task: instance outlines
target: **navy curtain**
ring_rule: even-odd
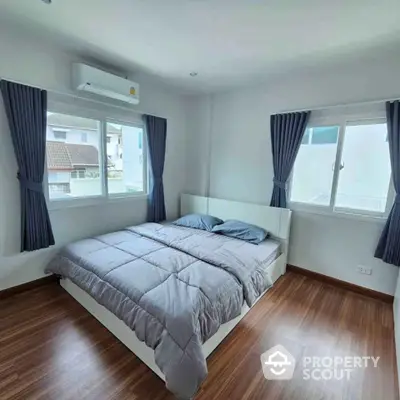
[[[383,261],[400,267],[400,105],[399,101],[386,102],[386,109],[388,133],[388,139],[392,173],[393,181],[396,194],[395,202],[393,206],[381,236],[375,252],[375,257],[382,259]]]
[[[148,115],[144,115],[144,119],[146,124],[147,137],[152,176],[151,177],[151,188],[149,198],[148,211],[147,222],[157,222],[164,221],[166,218],[164,195],[163,178],[166,146],[167,124],[167,120],[163,118]]]
[[[272,115],[270,121],[271,138],[274,174],[273,184],[274,184],[270,206],[285,208],[287,207],[286,191],[287,187],[287,182],[295,161],[311,112],[299,112],[293,113]]]
[[[46,137],[47,105],[47,92],[42,90],[2,80],[0,86],[10,130],[15,154],[18,166],[18,172],[17,176],[20,186],[21,218],[21,252],[35,250],[48,247],[55,244],[43,189],[43,180],[45,161]]]

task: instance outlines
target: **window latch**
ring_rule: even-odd
[[[345,166],[344,162],[341,162],[339,167],[339,171],[343,170]],[[332,171],[336,170],[335,169],[335,163],[332,163]]]

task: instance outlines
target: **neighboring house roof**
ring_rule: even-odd
[[[84,118],[62,114],[54,113],[47,116],[47,125],[57,128],[62,128],[86,130],[90,130],[99,131],[98,121],[92,119]],[[113,124],[108,124],[107,129],[107,133],[121,134],[121,129],[117,129]]]
[[[49,170],[53,169],[62,170],[71,170],[73,169],[70,157],[66,146],[64,142],[47,141],[46,149],[47,161],[47,166]]]
[[[93,145],[79,144],[72,144],[63,142],[51,141],[47,141],[46,151],[47,157],[47,166],[49,170],[72,170],[77,167],[94,166],[99,166],[98,150]]]
[[[70,156],[71,162],[73,166],[98,166],[99,164],[98,150],[94,146],[90,145],[76,144],[65,143],[68,152]]]

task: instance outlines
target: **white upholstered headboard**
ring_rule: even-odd
[[[286,254],[288,250],[288,244],[290,232],[291,210],[266,206],[262,205],[233,201],[219,199],[185,194],[181,194],[181,216],[192,213],[201,213],[215,216],[224,220],[231,219],[235,219],[259,226],[265,229],[282,242]]]

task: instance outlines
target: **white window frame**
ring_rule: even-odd
[[[307,128],[339,126],[339,132],[333,178],[332,182],[330,202],[327,206],[323,205],[319,205],[302,202],[291,201],[291,194],[293,182],[293,168],[292,173],[289,179],[288,192],[287,194],[289,207],[296,211],[340,217],[360,219],[365,219],[386,220],[389,214],[395,199],[395,192],[391,173],[385,210],[384,212],[377,212],[350,208],[336,207],[335,204],[339,180],[340,170],[340,162],[342,158],[346,126],[368,124],[387,123],[385,116],[373,117],[362,115],[351,116],[318,118],[308,124]]]
[[[52,102],[49,98],[48,112],[56,113],[97,120],[100,124],[99,163],[101,186],[101,194],[97,195],[81,197],[73,197],[66,199],[50,199],[49,192],[47,162],[45,164],[44,178],[43,182],[45,195],[49,210],[56,210],[73,207],[81,207],[105,204],[109,203],[139,199],[147,199],[149,194],[149,166],[147,162],[147,137],[145,129],[145,125],[140,115],[135,113],[130,110],[122,110],[111,107],[101,110],[87,106],[88,107],[80,107],[79,104],[65,103],[58,101]],[[113,122],[121,125],[132,126],[143,129],[143,159],[144,191],[142,192],[113,194],[108,194],[107,165],[107,137],[106,126],[107,122]]]

